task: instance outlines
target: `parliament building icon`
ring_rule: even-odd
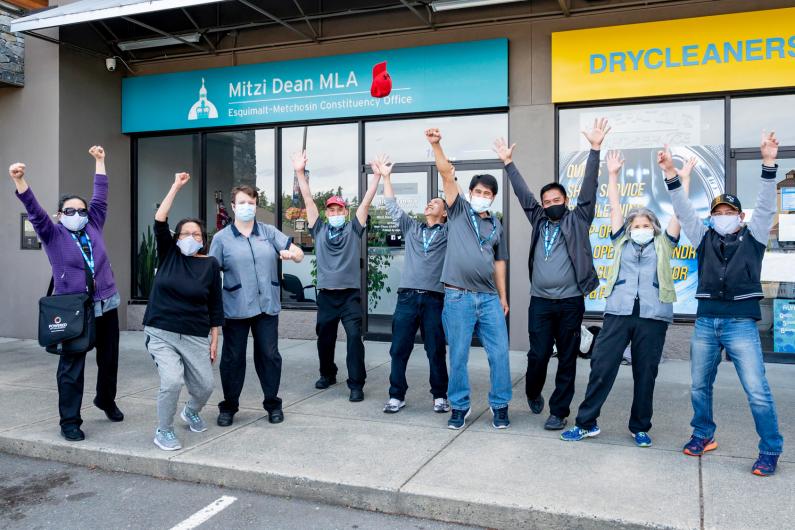
[[[188,115],[188,120],[211,119],[218,118],[218,113],[214,104],[207,99],[207,91],[204,78],[202,78],[202,85],[199,91],[199,99],[191,108]]]

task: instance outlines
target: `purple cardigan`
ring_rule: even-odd
[[[42,242],[51,265],[54,279],[54,292],[58,294],[72,294],[86,291],[86,278],[84,270],[84,259],[78,245],[72,237],[69,230],[59,223],[54,222],[38,202],[30,188],[23,193],[15,192],[27,211],[28,218]],[[107,213],[108,179],[106,175],[96,174],[94,180],[94,191],[88,207],[89,211],[89,221],[85,229],[92,242],[95,265],[95,278],[96,284],[94,300],[105,300],[114,295],[117,291],[102,233]]]

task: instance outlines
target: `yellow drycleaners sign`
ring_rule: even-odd
[[[723,91],[795,86],[795,8],[770,10],[552,33],[552,98],[554,102],[564,102]]]

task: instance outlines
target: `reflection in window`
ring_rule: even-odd
[[[737,197],[739,198],[746,216],[745,222],[748,222],[753,214],[757,200],[757,196],[760,189],[761,159],[755,160],[738,160],[736,164],[737,180]],[[776,182],[780,182],[784,179],[787,172],[791,170],[795,170],[795,159],[788,158],[776,160],[779,166],[777,173]],[[776,223],[772,230],[768,247],[773,249],[779,248],[778,239],[778,227]],[[781,209],[780,196],[777,199],[779,210]]]
[[[311,190],[323,220],[326,200],[333,195],[341,195],[349,204],[350,217],[354,215],[359,200],[358,139],[358,124],[340,124],[306,127],[306,149],[308,158],[307,171]],[[305,207],[292,166],[291,155],[301,150],[304,142],[304,127],[282,129],[282,232],[293,238],[295,243],[304,249],[306,256],[302,263],[283,262],[283,301],[295,303],[314,302],[316,297],[313,287],[316,281],[316,263],[314,255],[314,244],[309,232]]]
[[[207,191],[206,204],[208,220],[208,230],[211,235],[233,220],[230,191],[233,186],[248,185],[255,187],[259,193],[257,216],[257,220],[270,224],[275,224],[275,134],[273,129],[236,131],[207,134]]]
[[[497,137],[508,137],[508,119],[506,114],[489,114],[472,116],[439,117],[366,123],[365,129],[365,159],[369,160],[382,153],[388,153],[394,162],[410,162],[433,161],[433,154],[423,132],[429,128],[439,128],[443,138],[442,142],[446,154],[452,160],[471,160],[494,159],[495,155],[491,149],[493,142]]]
[[[731,140],[733,148],[755,148],[759,146],[762,130],[774,131],[782,146],[795,146],[795,95],[784,95],[780,96],[773,96],[738,98],[731,98]]]
[[[135,234],[137,242],[135,290],[134,297],[148,298],[153,281],[156,264],[156,251],[153,232],[154,215],[162,200],[173,184],[175,173],[184,171],[190,173],[192,178],[181,190],[174,202],[170,212],[169,219],[172,229],[180,219],[200,216],[200,182],[201,155],[200,136],[196,134],[138,139],[137,194],[137,225]]]

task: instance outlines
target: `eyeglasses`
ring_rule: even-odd
[[[198,241],[202,241],[202,233],[200,232],[180,232],[178,236],[180,240],[181,239],[188,237],[192,237]]]
[[[89,211],[85,208],[77,208],[68,207],[61,210],[62,215],[71,216],[77,214],[82,217],[87,217]]]

